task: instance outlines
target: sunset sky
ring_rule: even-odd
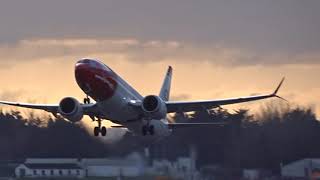
[[[81,100],[84,95],[76,84],[74,76],[74,64],[79,58],[88,57],[97,58],[109,66],[126,80],[143,95],[158,94],[163,77],[168,65],[172,65],[174,69],[172,89],[172,98],[176,100],[191,100],[224,98],[272,92],[284,75],[286,80],[279,94],[290,101],[290,104],[311,106],[320,115],[320,10],[320,1],[316,0],[241,0],[192,0],[163,0],[159,1],[145,0],[102,0],[58,0],[54,1],[44,0],[31,0],[25,1],[5,0],[0,3],[0,96],[1,100],[46,103],[56,103],[65,96],[73,96]],[[246,108],[263,105],[269,100],[256,103],[242,104]]]

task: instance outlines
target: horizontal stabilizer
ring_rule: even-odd
[[[119,125],[113,125],[110,127],[115,128],[127,128],[125,126]]]

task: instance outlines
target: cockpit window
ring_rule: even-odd
[[[90,63],[92,61],[88,59],[84,59],[79,61],[81,63]]]
[[[92,67],[97,68],[102,68],[108,71],[112,71],[109,67],[102,62],[96,59],[83,59],[77,62],[81,63],[88,64]]]

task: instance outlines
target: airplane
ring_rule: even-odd
[[[43,110],[51,113],[55,116],[60,115],[70,122],[75,123],[81,121],[84,115],[89,116],[93,121],[97,121],[98,125],[94,128],[93,132],[94,136],[106,136],[107,132],[107,128],[101,124],[102,120],[107,120],[120,125],[110,126],[113,128],[124,128],[136,135],[147,136],[157,136],[162,137],[169,136],[174,128],[200,126],[221,125],[221,123],[169,123],[167,113],[182,113],[195,111],[199,110],[216,108],[225,105],[240,103],[276,97],[282,99],[277,93],[285,79],[283,78],[273,93],[261,95],[224,99],[196,101],[169,101],[171,83],[173,68],[169,66],[164,78],[162,86],[159,95],[148,95],[144,97],[140,94],[110,68],[99,60],[86,58],[77,61],[75,65],[75,78],[78,85],[86,95],[82,103],[72,97],[65,97],[57,104],[35,104],[4,101],[0,101],[0,104],[10,105],[20,107]],[[90,102],[91,97],[95,102]]]

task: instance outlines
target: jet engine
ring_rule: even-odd
[[[83,116],[83,110],[80,104],[75,98],[70,97],[66,97],[62,99],[59,104],[59,113],[65,118],[72,122],[77,122],[81,120]]]
[[[165,118],[167,114],[167,110],[165,102],[159,97],[154,95],[149,95],[144,98],[142,102],[142,108],[146,115],[151,118],[154,119],[163,119]]]

